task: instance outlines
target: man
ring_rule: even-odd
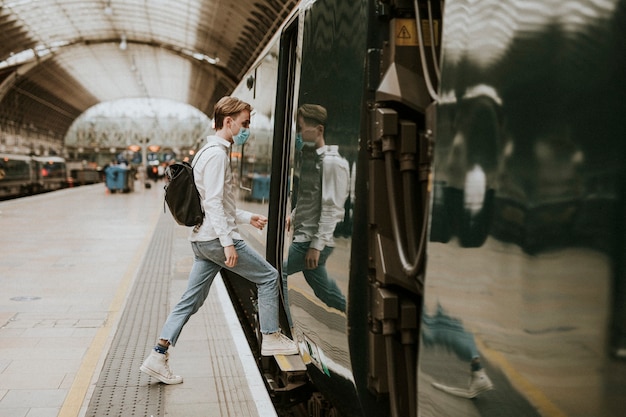
[[[350,175],[348,162],[340,156],[337,145],[326,145],[324,136],[327,117],[326,109],[322,106],[313,104],[304,104],[297,110],[297,124],[296,149],[301,152],[297,174],[297,189],[294,194],[298,197],[293,203],[294,208],[286,223],[288,231],[293,225],[293,240],[289,248],[289,254],[283,268],[283,294],[287,301],[287,277],[297,272],[303,271],[305,279],[319,299],[327,305],[345,313],[346,302],[345,297],[333,279],[329,277],[325,265],[335,246],[334,235],[335,225],[344,219],[344,205],[349,193],[349,181]],[[288,324],[293,327],[290,311],[287,307]]]
[[[168,364],[168,347],[175,344],[183,327],[190,317],[199,310],[208,295],[211,284],[216,275],[223,267],[257,284],[260,327],[262,338],[262,356],[298,354],[297,345],[279,331],[279,303],[278,272],[262,257],[245,243],[238,232],[237,223],[248,223],[262,231],[268,220],[264,216],[236,209],[229,155],[230,146],[234,143],[240,145],[245,143],[249,135],[250,114],[252,109],[250,105],[234,97],[223,97],[215,106],[214,119],[216,134],[207,138],[207,144],[197,155],[194,164],[194,178],[203,203],[205,213],[210,213],[199,228],[191,231],[190,239],[194,255],[194,262],[189,276],[187,289],[166,320],[156,346],[139,369],[166,384],[177,384],[182,382],[182,377],[172,373]]]

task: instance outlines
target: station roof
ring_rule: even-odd
[[[95,104],[122,98],[164,98],[192,105],[210,116],[214,104],[220,97],[230,92],[263,50],[282,22],[296,5],[297,0],[6,0],[0,3],[0,126],[5,129],[9,125],[31,126],[61,139],[75,118]]]

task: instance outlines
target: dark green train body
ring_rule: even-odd
[[[320,188],[323,196],[347,190],[339,203],[322,199],[320,206],[337,210],[324,273],[294,273],[287,278],[286,292],[293,329],[284,315],[281,327],[298,341],[302,354],[295,364],[259,356],[259,363],[280,414],[306,410],[312,416],[580,416],[617,417],[623,408],[626,389],[626,317],[624,176],[626,95],[625,2],[616,0],[368,1],[317,0],[303,1],[233,95],[253,104],[252,138],[233,160],[241,186],[241,207],[268,214],[270,222],[263,237],[244,229],[248,240],[280,270],[284,270],[295,236],[285,223],[315,184],[307,182],[306,166],[328,167],[329,156],[322,159],[299,150],[297,109],[306,104],[322,105],[328,113],[323,135],[348,170],[348,181]],[[254,350],[258,351],[253,287],[230,275],[226,281]]]

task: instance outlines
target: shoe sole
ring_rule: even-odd
[[[172,385],[179,384],[183,382],[182,377],[180,381],[173,381],[169,380],[156,372],[142,365],[139,370],[157,379],[163,383],[168,385]]]
[[[276,350],[274,351],[262,350],[261,353],[262,356],[268,356],[283,355],[287,356],[292,355],[297,355],[299,352],[297,348],[296,349],[290,350]]]
[[[486,385],[482,387],[477,388],[471,391],[467,389],[460,388],[447,386],[439,383],[434,382],[430,384],[435,388],[452,395],[463,398],[471,399],[475,398],[480,394],[493,389],[493,385]]]
[[[471,397],[474,398],[480,394],[481,394],[488,391],[493,390],[493,384],[489,384],[478,388],[473,391],[472,391],[469,393],[473,396]]]

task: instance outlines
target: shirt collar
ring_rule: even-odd
[[[319,148],[315,148],[312,146],[305,146],[302,150],[303,154],[307,154],[311,156],[315,153],[315,157],[318,158],[322,157],[325,154],[326,150],[326,146],[323,146]]]
[[[231,144],[230,142],[216,135],[208,135],[206,139],[206,143],[209,144],[217,145],[221,145],[227,148],[227,149],[230,148]]]

